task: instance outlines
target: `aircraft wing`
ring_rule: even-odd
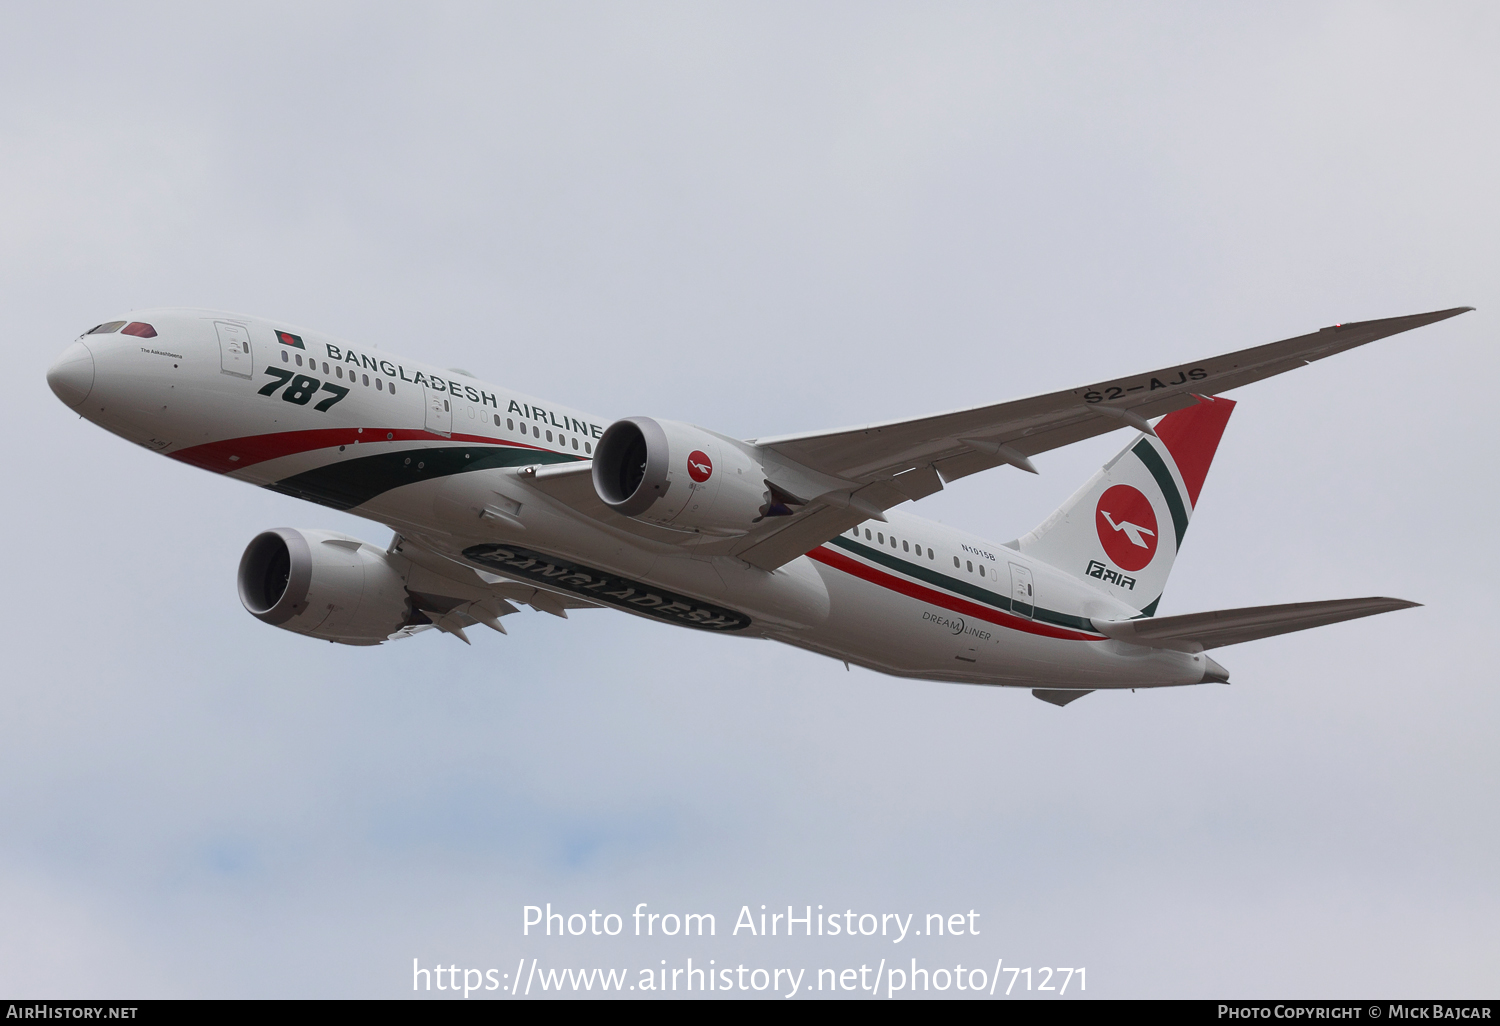
[[[828,540],[902,502],[919,499],[943,489],[944,484],[1005,463],[1036,473],[1028,457],[1127,426],[1150,431],[1148,421],[1196,403],[1195,395],[1213,395],[1281,373],[1385,337],[1456,316],[1474,308],[1458,307],[1421,314],[1335,325],[1297,337],[1130,376],[988,406],[848,428],[754,439],[764,458],[768,482],[801,501],[794,516],[769,518],[737,540],[694,539],[692,543],[703,554],[722,551],[770,572]],[[672,533],[617,515],[595,497],[586,464],[521,469],[531,485],[581,513],[627,531],[668,539]]]
[[[1215,395],[1380,339],[1458,315],[1474,308],[1458,307],[1428,313],[1336,325],[1293,338],[1125,377],[989,406],[849,428],[758,439],[756,443],[797,464],[828,475],[863,482],[881,481],[920,467],[932,466],[946,483],[1007,462],[1029,469],[1026,457],[1163,415],[1192,404],[1194,394]]]
[[[1197,402],[1194,395],[1215,395],[1383,338],[1461,314],[1474,308],[1458,307],[1428,313],[1335,325],[1281,341],[1125,377],[993,405],[857,427],[756,439],[754,443],[795,467],[847,483],[847,491],[833,495],[835,502],[810,502],[790,523],[764,524],[734,548],[734,555],[769,571],[893,505],[937,492],[946,483],[1005,463],[1036,473],[1028,457],[1126,426],[1149,431],[1148,421]],[[796,473],[779,476],[771,469],[770,480],[797,492]]]

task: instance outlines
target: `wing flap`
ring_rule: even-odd
[[[770,572],[813,549],[830,539],[869,519],[868,514],[855,508],[825,507],[795,519],[774,533],[764,536],[753,534],[746,536],[740,547],[732,550],[731,554],[754,566]]]
[[[1368,597],[1220,610],[1160,618],[1142,618],[1119,621],[1093,621],[1095,628],[1113,639],[1141,645],[1199,651],[1251,641],[1401,609],[1416,607],[1421,603],[1386,597]]]

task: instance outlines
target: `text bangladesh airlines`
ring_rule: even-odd
[[[475,623],[505,632],[502,619],[522,606],[564,617],[570,609],[608,607],[694,629],[777,640],[896,676],[1019,687],[1061,706],[1095,689],[1173,686],[1229,679],[1205,650],[1415,605],[1390,598],[1345,599],[1158,617],[1154,615],[1234,403],[1218,394],[1471,308],[1333,326],[1290,339],[1119,379],[973,409],[830,431],[740,441],[695,425],[641,415],[613,421],[280,322],[196,309],[156,309],[100,324],[68,346],[47,376],[60,400],[99,426],[179,461],[384,523],[396,532],[386,548],[325,530],[273,528],[249,541],[237,580],[245,609],[268,624],[329,641],[366,646],[436,628],[463,640]],[[1130,442],[1041,525],[1000,545],[897,509],[970,474],[1004,465],[1034,473],[1032,455],[1116,429],[1134,429]]]

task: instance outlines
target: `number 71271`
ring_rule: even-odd
[[[1074,968],[1061,967],[1054,969],[1050,967],[1041,967],[1038,971],[1038,985],[1035,989],[1039,991],[1054,991],[1060,994],[1065,993],[1076,972],[1079,990],[1086,990],[1085,968]],[[1004,993],[1010,996],[1019,976],[1024,975],[1026,979],[1026,990],[1033,990],[1032,968],[1006,967],[1002,969],[997,967],[997,983],[1000,972],[1006,972],[1012,974]],[[1055,986],[1055,977],[1060,977],[1062,973],[1067,975],[1061,978],[1061,987]]]

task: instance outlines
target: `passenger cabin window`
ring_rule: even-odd
[[[367,387],[369,386],[370,380],[368,375],[362,375],[362,384]],[[300,356],[299,359],[300,362]]]
[[[974,567],[972,561],[966,561],[967,565],[967,570],[972,573],[974,571]]]
[[[935,555],[933,549],[929,547],[927,550],[927,554],[929,559],[935,559]]]
[[[290,362],[290,357],[288,352],[284,348],[281,352],[281,358],[284,363]]]
[[[909,544],[907,541],[902,541],[902,547],[903,551],[910,551]]]
[[[591,444],[586,442],[584,446],[584,450],[586,454],[591,454]]]
[[[382,379],[377,377],[375,380],[375,385],[378,390],[383,390],[383,386]]]
[[[978,571],[981,577],[986,577],[985,571],[985,567],[981,564]]]
[[[960,568],[960,560],[958,556],[954,556],[953,561],[955,568]]]
[[[865,529],[864,534],[865,540],[871,540],[872,536],[870,529]]]

